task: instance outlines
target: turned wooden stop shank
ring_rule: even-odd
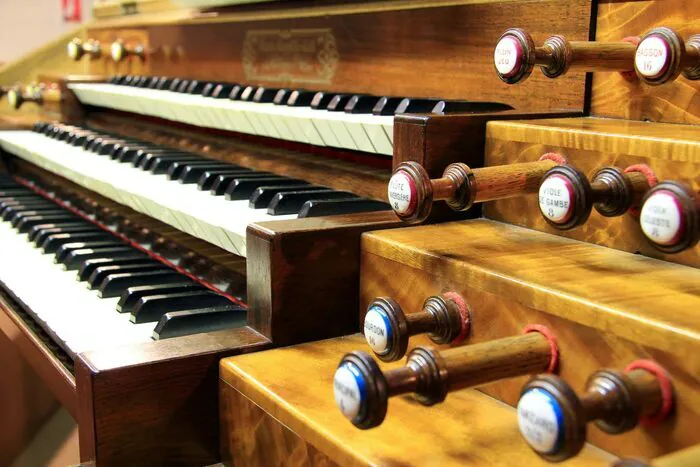
[[[658,380],[652,373],[644,370],[634,370],[625,374],[632,384],[631,385],[634,389],[635,400],[639,410],[636,415],[639,417],[647,416],[657,412],[661,403],[661,391]],[[590,390],[580,397],[580,401],[586,421],[603,420],[619,410],[620,403],[616,393],[616,388],[608,391],[602,390]]]
[[[538,332],[532,332],[523,335],[504,338],[483,343],[453,348],[436,353],[438,357],[437,365],[446,376],[444,381],[451,391],[477,386],[507,378],[545,371],[551,362],[551,346],[547,338]],[[409,354],[407,366],[384,373],[387,384],[388,395],[393,396],[406,393],[417,392],[426,376],[423,363]]]
[[[562,36],[553,36],[548,39],[543,46],[535,48],[535,64],[547,67],[561,67],[565,70],[596,71],[628,71],[633,69],[636,46],[629,42],[599,42],[577,41],[566,41]]]
[[[520,163],[498,166],[470,169],[463,164],[453,164],[454,166],[459,165],[467,168],[469,174],[471,189],[471,204],[516,196],[521,194],[536,192],[543,174],[558,164],[554,161],[547,159],[534,162]],[[448,200],[454,197],[460,188],[460,179],[449,176],[431,181],[434,200]]]

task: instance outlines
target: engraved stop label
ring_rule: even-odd
[[[561,410],[556,400],[548,393],[540,389],[536,388],[528,391],[521,397],[517,407],[518,424],[520,431],[524,438],[535,451],[543,453],[552,453],[557,447],[563,427]]]
[[[336,403],[342,412],[348,419],[352,419],[356,417],[360,411],[361,406],[362,390],[359,383],[361,381],[359,371],[352,365],[346,363],[338,368],[334,377],[334,396]]]
[[[415,184],[405,172],[399,171],[390,178],[388,189],[388,196],[389,202],[395,212],[403,215],[412,213],[415,207],[416,201],[416,191]]]
[[[508,77],[515,75],[518,71],[521,53],[521,46],[515,38],[509,37],[505,37],[499,41],[494,52],[494,61],[497,71],[502,75]]]
[[[635,57],[635,66],[638,72],[643,76],[649,78],[656,78],[665,72],[668,66],[669,50],[668,45],[665,40],[658,36],[653,35],[644,39],[638,46]]]
[[[561,223],[565,222],[572,216],[573,187],[569,181],[563,177],[556,175],[552,175],[544,180],[540,186],[539,191],[539,208],[543,215],[552,222]]]
[[[383,354],[389,351],[389,342],[391,335],[391,327],[388,319],[383,311],[378,307],[373,307],[366,313],[364,324],[364,334],[367,341],[373,351],[379,354]]]
[[[640,214],[640,225],[645,236],[655,243],[662,245],[672,245],[678,241],[683,231],[683,217],[680,204],[676,198],[671,192],[664,190],[660,190],[653,194],[645,201]]]

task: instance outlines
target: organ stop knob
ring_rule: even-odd
[[[691,36],[686,42],[674,30],[664,27],[660,27],[647,32],[641,39],[637,47],[634,62],[636,73],[643,82],[650,85],[659,85],[674,80],[682,73],[687,79],[695,80],[700,79],[700,35]]]
[[[529,326],[524,329],[525,334],[472,345],[457,347],[440,352],[430,348],[416,347],[408,355],[406,366],[396,369],[382,372],[374,360],[365,352],[352,352],[343,357],[334,375],[334,394],[336,402],[342,413],[358,428],[366,429],[378,426],[383,422],[387,409],[388,398],[402,394],[414,393],[423,405],[432,405],[443,401],[448,392],[481,385],[503,379],[546,371],[554,371],[558,363],[558,350],[555,337],[543,326]]]
[[[143,59],[145,53],[143,45],[139,44],[133,46],[127,45],[120,38],[112,43],[110,49],[110,53],[112,58],[115,62],[119,62],[125,59],[129,56],[136,56]]]
[[[399,304],[389,298],[377,298],[369,305],[364,321],[364,334],[368,343],[377,357],[384,361],[394,361],[400,359],[406,354],[409,337],[421,333],[428,333],[431,340],[437,344],[453,344],[463,341],[469,333],[470,325],[470,309],[462,297],[452,291],[439,296],[433,296],[428,298],[423,305],[422,310],[416,313],[405,314]]]
[[[76,61],[80,60],[83,56],[87,55],[90,59],[99,58],[101,54],[101,48],[99,42],[91,39],[85,42],[78,38],[75,38],[67,44],[67,53],[70,58]]]
[[[513,197],[535,192],[543,175],[556,165],[565,163],[565,159],[557,154],[550,153],[543,155],[538,161],[472,169],[464,163],[449,164],[440,179],[431,179],[423,167],[415,162],[404,162],[395,169],[388,186],[388,199],[395,213],[405,222],[416,223],[425,220],[431,212],[434,201],[443,200],[455,211],[466,211],[475,203]]]
[[[666,253],[677,253],[695,246],[700,238],[700,195],[684,184],[672,181],[663,181],[647,192],[642,202],[640,217],[640,225],[643,233],[651,244],[660,251]]]
[[[593,374],[588,380],[584,394],[579,397],[568,384],[555,375],[538,375],[524,386],[517,408],[519,429],[526,441],[537,454],[550,461],[563,461],[579,453],[586,441],[588,422],[594,421],[599,428],[607,433],[616,434],[631,430],[641,421],[652,424],[662,421],[670,414],[673,401],[673,390],[666,372],[653,362],[643,360],[634,362],[623,371],[602,370]]]
[[[566,165],[550,169],[541,180],[539,191],[539,209],[545,220],[554,227],[561,230],[569,230],[581,225],[587,221],[593,207],[604,217],[613,217],[623,215],[631,209],[638,207],[645,192],[656,183],[656,178],[649,167],[642,165],[631,166],[624,170],[614,167],[605,167],[598,170],[589,182],[585,175],[573,167]]]
[[[498,40],[494,53],[494,65],[499,78],[508,84],[513,84],[523,81],[529,77],[535,65],[539,66],[544,75],[550,78],[555,78],[564,74],[569,70],[590,71],[632,71],[634,66],[635,46],[632,40],[613,42],[568,41],[565,37],[558,35],[548,38],[541,47],[536,47],[531,35],[522,29],[514,28],[504,32]]]

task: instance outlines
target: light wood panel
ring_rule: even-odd
[[[638,122],[587,117],[583,118],[500,122],[489,122],[487,126],[485,165],[491,166],[534,161],[547,152],[556,152],[567,158],[568,162],[590,177],[596,170],[605,166],[616,166],[622,169],[635,164],[646,164],[652,168],[659,180],[678,180],[689,184],[696,190],[700,189],[700,126]],[[620,217],[606,218],[594,211],[584,225],[574,230],[560,231],[548,225],[539,211],[537,195],[513,198],[487,203],[484,209],[485,216],[494,219],[596,244],[687,265],[700,266],[700,245],[679,254],[664,255],[649,245],[642,233],[637,220],[631,212]]]
[[[700,385],[700,322],[695,311],[700,309],[700,271],[690,268],[483,219],[376,232],[364,235],[362,241],[361,304],[365,307],[376,297],[392,297],[408,313],[419,310],[428,296],[452,290],[461,294],[472,308],[472,331],[467,344],[519,334],[526,324],[544,324],[556,334],[561,350],[560,375],[577,390],[582,390],[588,375],[601,368],[623,368],[636,358],[655,359],[672,374],[677,395],[675,416],[671,421],[652,428],[639,427],[624,435],[610,436],[589,425],[589,438],[593,443],[618,455],[654,457],[697,443],[700,436],[694,428],[700,419],[700,401],[697,396]],[[517,403],[520,390],[528,378],[517,378],[485,386],[482,390],[512,405]],[[430,343],[424,335],[411,338],[409,347]],[[394,413],[390,407],[387,419]]]
[[[700,100],[697,95],[700,90],[700,81],[691,81],[681,76],[673,82],[660,86],[648,86],[641,84],[638,80],[628,81],[618,73],[593,73],[591,97],[591,114],[601,116],[629,119],[683,123],[700,123]],[[658,1],[654,0],[601,0],[598,5],[596,41],[617,41],[629,36],[640,36],[654,27],[665,26],[675,29],[686,39],[692,35],[700,33],[700,18],[697,14],[698,6],[695,0]]]
[[[279,459],[289,459],[289,465],[323,465],[310,459],[317,449],[331,461],[345,466],[384,465],[420,466],[509,465],[520,464],[534,466],[547,464],[529,449],[518,433],[515,411],[475,390],[464,390],[449,396],[445,403],[431,408],[420,406],[408,397],[394,398],[389,403],[390,414],[382,426],[368,431],[359,430],[343,417],[334,402],[332,379],[340,358],[347,352],[366,347],[361,337],[355,335],[223,360],[220,368],[222,407],[222,458],[236,465],[288,465],[284,462],[268,462]],[[611,457],[590,447],[568,465],[605,465]],[[250,430],[262,430],[269,426],[270,436],[254,436]],[[293,439],[295,444],[283,444],[274,441]],[[391,368],[401,364],[397,362],[381,366]]]

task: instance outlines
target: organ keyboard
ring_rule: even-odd
[[[244,465],[300,464],[533,464],[565,459],[573,465],[642,462],[630,460],[693,457],[697,419],[697,278],[699,234],[697,28],[689,2],[595,2],[588,0],[513,2],[200,2],[185,9],[160,1],[99,4],[94,24],[63,39],[62,53],[84,76],[53,70],[0,82],[15,89],[12,100],[34,125],[0,131],[0,251],[11,260],[0,266],[0,326],[80,425],[81,461],[107,465],[208,465],[221,461]]]

